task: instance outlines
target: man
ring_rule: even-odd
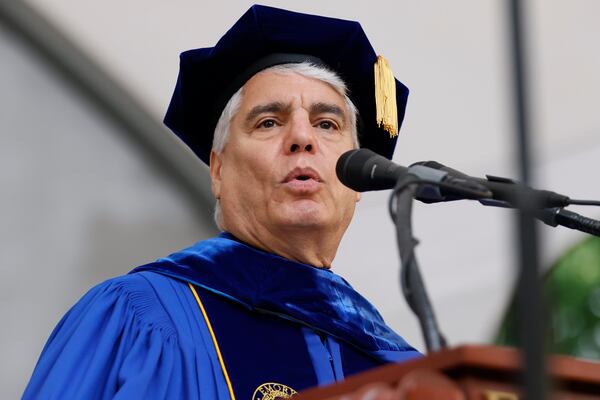
[[[214,48],[192,50],[182,54],[179,80],[164,122],[210,166],[213,193],[218,200],[216,218],[224,232],[218,237],[204,241],[93,288],[64,317],[50,337],[23,397],[28,398],[147,398],[266,399],[285,398],[308,387],[329,383],[376,366],[415,357],[419,354],[385,324],[377,310],[330,269],[340,241],[352,217],[359,195],[342,185],[335,176],[335,164],[340,155],[360,144],[391,158],[408,90],[392,76],[384,60],[377,58],[358,23],[289,12],[255,5],[233,26]]]

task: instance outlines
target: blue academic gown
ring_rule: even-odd
[[[284,396],[311,386],[327,384],[376,366],[418,357],[419,353],[386,325],[377,310],[344,280],[332,272],[291,261],[246,245],[227,233],[223,234],[133,270],[130,274],[109,280],[91,289],[62,319],[52,333],[41,354],[23,398],[144,399],[182,398],[189,399],[260,399],[274,393]]]

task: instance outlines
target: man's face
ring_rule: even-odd
[[[211,172],[214,193],[221,203],[224,227],[231,231],[234,224],[246,230],[261,229],[274,233],[284,230],[302,228],[322,228],[328,231],[342,234],[351,220],[358,194],[342,185],[335,175],[335,164],[342,153],[353,148],[352,128],[346,104],[343,98],[329,84],[293,73],[282,74],[271,71],[263,71],[250,79],[244,86],[242,100],[238,111],[231,123],[229,139],[221,155],[211,154]]]

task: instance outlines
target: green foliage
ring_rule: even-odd
[[[570,250],[560,258],[545,277],[544,285],[550,305],[551,337],[548,350],[553,353],[565,354],[583,358],[600,359],[600,238],[592,237],[585,240]],[[515,310],[514,301],[502,322],[496,341],[499,345],[517,345]]]

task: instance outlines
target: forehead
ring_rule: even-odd
[[[241,106],[242,110],[250,108],[257,104],[277,101],[287,103],[299,102],[303,105],[308,105],[319,102],[326,102],[335,104],[344,109],[345,101],[343,96],[331,85],[323,81],[313,78],[309,78],[292,71],[286,72],[272,71],[268,70],[260,72],[255,75],[244,85],[243,92],[243,100]]]

